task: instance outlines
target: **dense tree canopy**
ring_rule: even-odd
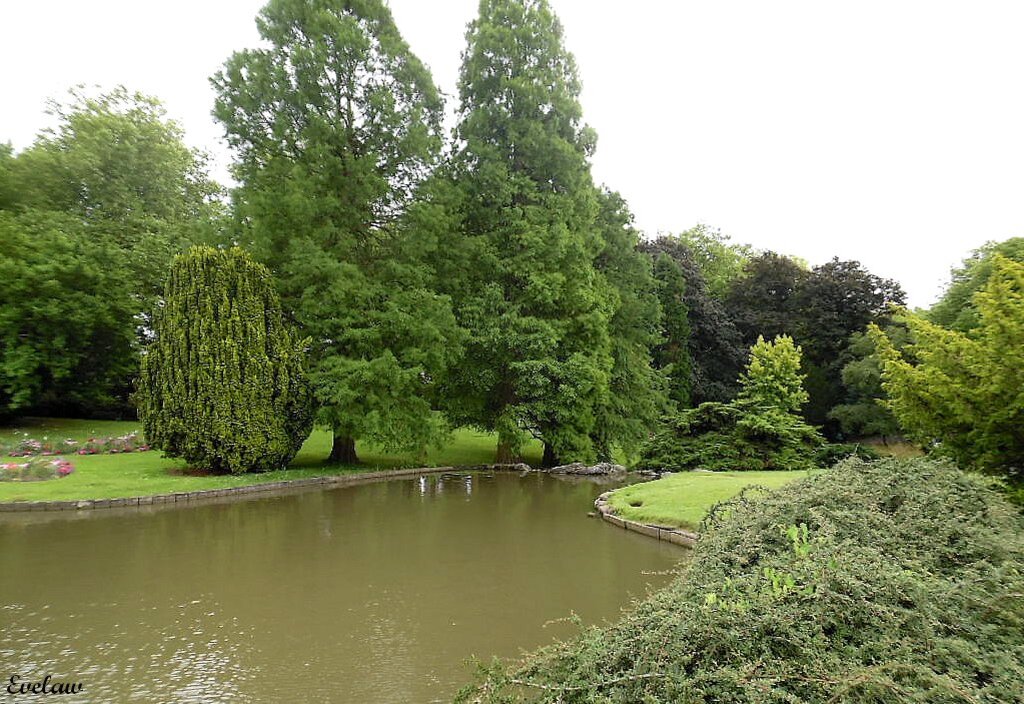
[[[702,224],[698,225],[674,236],[689,249],[704,278],[711,295],[720,300],[724,299],[735,281],[741,277],[748,261],[755,254],[749,245],[731,243],[729,237]]]
[[[667,415],[657,427],[643,449],[639,466],[656,471],[669,470],[673,471],[698,469],[731,471],[756,470],[809,469],[818,464],[818,453],[825,447],[822,436],[799,416],[799,409],[807,398],[801,373],[801,352],[790,337],[781,336],[770,342],[760,338],[750,351],[749,361],[740,379],[742,390],[736,399],[728,403],[708,402]]]
[[[61,414],[116,412],[129,390],[130,378],[137,364],[134,346],[135,308],[131,293],[134,284],[126,268],[118,264],[121,254],[117,247],[105,239],[95,237],[78,217],[61,213],[29,210],[20,213],[0,212],[0,319],[0,416],[35,408]]]
[[[760,335],[770,339],[780,335],[797,335],[800,327],[798,293],[810,273],[792,258],[768,251],[750,258],[745,264],[742,275],[733,282],[726,299],[727,308],[746,345],[752,345]]]
[[[606,245],[595,222],[600,206],[587,161],[594,142],[593,132],[582,124],[576,63],[563,45],[562,28],[546,0],[482,0],[478,18],[471,23],[459,81],[460,103],[452,176],[460,198],[459,222],[447,249],[467,264],[458,280],[449,283],[460,322],[470,335],[466,354],[451,382],[452,393],[461,400],[454,411],[459,421],[498,431],[500,462],[513,458],[526,430],[545,442],[547,459],[592,456],[596,413],[606,411],[614,360],[608,326],[616,306],[615,291],[606,278],[596,274],[595,261]]]
[[[207,177],[205,155],[185,145],[182,127],[167,117],[166,111],[157,98],[119,88],[93,97],[80,87],[72,90],[68,102],[50,101],[50,113],[58,124],[44,131],[31,147],[17,156],[15,168],[21,202],[32,208],[72,213],[101,225],[123,246],[148,233],[157,224],[192,222],[203,215],[220,189]]]
[[[8,366],[8,383],[20,385],[9,406],[23,411],[116,415],[130,411],[126,397],[138,367],[137,345],[131,338],[146,338],[148,317],[173,254],[200,234],[219,213],[218,188],[205,173],[205,155],[184,145],[182,128],[170,119],[157,99],[120,88],[97,96],[75,88],[67,102],[51,101],[50,110],[55,122],[27,149],[15,155],[8,145],[0,148],[0,208],[5,230],[4,264],[11,272],[0,314],[17,326],[17,337],[1,343],[6,357],[18,356],[17,371]]]
[[[659,366],[667,369],[670,364],[675,371],[670,373],[670,395],[679,405],[698,404],[708,401],[729,401],[738,390],[736,380],[745,362],[749,345],[745,345],[723,304],[711,294],[690,248],[683,240],[675,236],[664,236],[642,245],[642,249],[655,258],[655,275],[659,282],[665,339],[655,351],[655,358]],[[690,377],[687,382],[683,369],[687,365]]]
[[[319,419],[335,431],[334,460],[356,461],[354,442],[358,437],[392,449],[421,450],[444,430],[430,403],[433,387],[459,346],[455,323],[447,302],[429,288],[431,273],[422,266],[423,249],[431,245],[403,228],[400,222],[441,149],[442,100],[427,70],[402,39],[385,4],[379,0],[340,3],[327,0],[272,0],[258,16],[257,27],[267,47],[235,53],[213,80],[218,96],[215,109],[239,158],[234,170],[241,184],[235,193],[241,240],[275,272],[286,310],[313,341],[312,379],[321,408]]]
[[[613,362],[606,401],[597,405],[592,437],[598,458],[610,461],[613,447],[618,447],[630,456],[646,438],[650,428],[662,413],[666,405],[665,380],[652,366],[652,349],[661,342],[661,311],[656,280],[653,275],[650,258],[638,250],[640,234],[633,225],[632,216],[625,202],[617,193],[602,191],[599,197],[600,208],[596,224],[603,238],[604,245],[595,263],[596,270],[612,288],[616,296],[615,310],[608,322]]]
[[[857,261],[842,261],[837,258],[813,268],[797,289],[795,300],[797,326],[793,333],[804,349],[807,386],[810,397],[804,416],[814,425],[824,425],[831,436],[837,430],[829,423],[828,412],[843,401],[842,371],[844,356],[852,334],[864,331],[869,323],[882,323],[887,320],[889,307],[905,303],[905,295],[897,282],[873,275]]]
[[[854,333],[844,356],[846,360],[841,373],[845,394],[842,402],[829,410],[829,419],[839,423],[841,432],[847,437],[858,438],[879,436],[883,439],[900,434],[900,428],[893,413],[885,404],[886,397],[882,384],[882,361],[870,336],[866,333]],[[887,337],[901,350],[909,340],[906,327],[892,322],[884,327]]]

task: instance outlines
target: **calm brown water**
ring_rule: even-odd
[[[544,624],[577,613],[587,624],[615,619],[623,607],[669,578],[644,572],[669,570],[687,554],[679,548],[618,529],[585,515],[602,486],[540,475],[466,474],[433,476],[212,505],[84,515],[0,514],[0,702],[48,700],[102,702],[346,702],[357,704],[446,701],[472,676],[467,658],[510,657],[576,631],[569,623]],[[31,682],[46,676],[85,684],[81,696],[12,697],[3,690],[14,673]]]

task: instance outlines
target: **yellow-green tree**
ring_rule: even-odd
[[[792,338],[786,335],[780,335],[770,342],[759,336],[756,343],[751,347],[750,358],[747,368],[740,378],[742,389],[739,399],[750,401],[755,404],[795,413],[808,401],[808,394],[803,385],[805,375],[801,374],[801,348],[795,344]]]
[[[971,336],[939,326],[907,313],[902,317],[911,332],[912,341],[902,352],[897,350],[887,336],[875,326],[871,331],[884,361],[883,384],[898,421],[912,437],[923,444],[934,444],[964,466],[1020,476],[1024,467],[1024,265],[998,255],[993,258],[993,271],[984,289],[972,298],[980,321]]]

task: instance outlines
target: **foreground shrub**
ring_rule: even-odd
[[[137,403],[146,439],[169,456],[185,458],[191,466],[226,474],[281,469],[292,459],[311,430],[312,418],[310,393],[304,370],[302,343],[295,343],[283,322],[280,305],[268,270],[239,249],[225,251],[200,246],[175,259],[166,288],[164,304],[154,314],[153,330],[156,339],[144,355]]]
[[[995,492],[950,465],[927,460],[865,462],[853,459],[836,468],[757,497],[743,495],[714,509],[692,561],[674,582],[641,604],[613,628],[587,630],[579,639],[541,650],[513,669],[494,664],[485,668],[478,683],[462,692],[458,701],[683,704],[711,702],[871,702],[1014,702],[1024,689],[1024,520]]]

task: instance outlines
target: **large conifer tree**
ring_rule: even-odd
[[[461,324],[470,332],[467,354],[451,384],[456,418],[498,432],[498,462],[514,459],[525,431],[544,440],[547,459],[591,456],[597,408],[607,401],[612,364],[608,322],[615,305],[613,293],[593,265],[604,244],[594,224],[599,205],[587,162],[594,145],[593,131],[583,125],[575,60],[563,46],[562,27],[545,0],[481,0],[478,18],[469,26],[459,85],[461,99],[453,173],[461,199],[459,224],[448,253],[465,263],[459,280],[451,283]]]
[[[361,437],[391,449],[417,450],[438,436],[441,424],[431,407],[430,393],[455,348],[455,323],[448,302],[430,291],[430,273],[421,266],[424,239],[410,236],[399,225],[421,182],[437,159],[441,146],[442,101],[426,67],[411,53],[382,0],[271,0],[256,20],[267,48],[237,52],[213,80],[219,95],[215,111],[239,157],[235,173],[241,185],[234,195],[244,243],[269,265],[279,280],[284,306],[314,343],[312,377],[321,408],[318,420],[334,430],[333,460],[356,462],[355,440]]]

